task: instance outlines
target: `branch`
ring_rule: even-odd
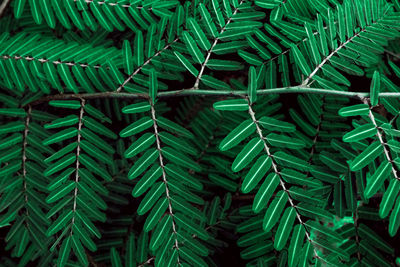
[[[150,63],[152,59],[158,56],[164,51],[167,49],[173,44],[179,40],[179,38],[177,38],[170,43],[169,43],[163,48],[157,52],[152,56],[149,58],[132,73],[116,90],[116,92],[120,92],[127,83],[138,73],[142,70],[143,67]]]
[[[392,172],[394,176],[397,180],[400,180],[400,177],[399,177],[396,169],[392,159],[391,158],[390,153],[384,140],[381,132],[380,131],[379,127],[376,122],[375,117],[372,112],[372,107],[367,100],[363,100],[365,101],[363,102],[369,106],[369,113],[368,115],[376,130],[376,136],[377,136],[380,143],[383,148],[385,157],[386,159],[391,165]]]
[[[73,215],[71,224],[73,225],[75,221],[75,216],[77,201],[78,188],[79,178],[79,172],[80,164],[79,160],[80,152],[81,132],[82,127],[83,123],[83,117],[84,111],[85,101],[83,98],[81,101],[81,105],[79,118],[78,129],[77,143],[76,156],[76,161],[75,180],[75,186],[73,199],[73,209],[74,215]],[[71,236],[73,230],[71,226]]]
[[[197,90],[199,85],[199,83],[205,69],[205,67],[209,60],[211,56],[212,51],[217,44],[219,40],[219,37],[216,37],[213,43],[207,53],[205,60],[202,65],[199,73],[197,77],[194,85],[193,88]],[[226,30],[227,26],[231,23],[233,16],[235,16],[238,11],[240,6],[241,6],[244,1],[245,0],[242,0],[232,14],[228,20],[225,25],[221,30],[218,35],[219,36]]]
[[[278,168],[278,165],[275,160],[274,157],[270,151],[270,149],[265,140],[266,140],[259,125],[258,121],[255,116],[255,113],[252,108],[249,100],[246,98],[248,102],[248,112],[252,120],[256,127],[256,131],[259,137],[262,141],[264,146],[264,150],[267,155],[271,160],[272,167],[275,174],[279,177],[279,181],[280,185],[283,190],[288,196],[288,200],[291,207],[293,207],[296,213],[296,217],[302,227],[304,227],[307,240],[312,244],[312,240],[310,234],[308,230],[305,226],[304,223],[296,206],[294,203],[293,199],[289,192],[289,191],[286,187],[284,180]],[[317,251],[316,251],[314,246],[313,245],[314,255],[317,258],[319,258]]]
[[[257,91],[257,95],[284,94],[295,94],[304,93],[308,94],[331,95],[359,99],[363,100],[370,97],[370,93],[366,92],[354,92],[316,88],[312,88],[297,86],[293,87],[288,87],[269,89],[262,89]],[[44,97],[26,104],[23,106],[31,105],[35,105],[47,102],[53,100],[80,99],[114,98],[133,99],[149,99],[149,95],[146,93],[136,93],[114,92],[101,92],[99,93],[66,94],[59,94],[46,96]],[[190,89],[183,89],[179,90],[160,92],[157,94],[157,98],[175,97],[182,96],[212,96],[219,97],[223,96],[227,97],[231,96],[232,97],[246,96],[248,94],[247,90],[239,90],[235,91],[227,90],[212,90],[200,89],[196,90]],[[391,93],[393,92],[384,92],[379,94],[379,98],[400,98],[400,92]]]
[[[178,253],[177,262],[178,260],[178,265],[180,265],[179,252],[179,247],[178,243],[176,225],[172,208],[170,194],[168,186],[168,182],[166,176],[165,166],[161,147],[161,141],[159,137],[159,135],[157,121],[154,105],[153,101],[150,98],[149,101],[151,109],[151,117],[153,121],[153,126],[154,132],[156,139],[156,145],[159,155],[159,163],[162,170],[162,177],[164,185],[165,185],[166,197],[168,201],[168,208],[169,216],[171,216],[172,220],[172,230],[175,236],[175,248],[177,249]]]

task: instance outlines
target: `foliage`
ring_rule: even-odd
[[[221,266],[226,254],[236,243],[243,261],[249,266],[392,266],[399,263],[399,251],[392,247],[399,235],[400,219],[400,101],[400,0],[200,0],[188,1],[166,0],[13,0],[3,2],[0,11],[0,224],[4,254],[0,261],[0,266]]]

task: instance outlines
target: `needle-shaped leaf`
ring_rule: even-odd
[[[400,181],[396,179],[391,179],[388,187],[383,196],[379,209],[379,217],[384,218],[388,216],[395,202],[397,196],[400,189]]]
[[[292,149],[300,149],[305,147],[306,145],[302,140],[280,134],[270,133],[266,138],[269,143],[273,146],[278,147],[282,147]]]
[[[372,107],[377,105],[379,100],[380,86],[381,81],[380,80],[380,73],[377,71],[375,71],[373,75],[373,76],[370,88],[370,99]]]
[[[272,202],[270,204],[267,210],[263,220],[263,230],[267,232],[271,230],[279,220],[284,208],[288,200],[288,195],[287,193],[283,191],[279,191]]]
[[[251,168],[250,170],[245,177],[243,181],[241,189],[243,193],[247,193],[254,189],[262,178],[267,172],[270,169],[272,161],[268,156],[269,155],[263,155],[257,160]]]
[[[294,221],[296,217],[296,211],[294,207],[287,207],[285,211],[282,217],[281,217],[279,225],[275,234],[274,245],[275,249],[279,251],[283,249],[286,244],[290,234],[291,234],[293,226]]]
[[[195,77],[197,77],[199,75],[199,71],[187,60],[182,54],[176,51],[174,51],[174,53],[179,60],[186,69]]]
[[[367,186],[365,190],[364,194],[367,199],[373,196],[380,188],[390,173],[392,169],[392,165],[388,162],[384,162],[386,163],[382,163],[379,167],[374,173],[367,181]]]
[[[374,125],[375,124],[369,123],[358,127],[351,131],[347,133],[343,136],[343,141],[346,142],[354,142],[362,140],[373,136],[377,133],[377,130]]]
[[[203,63],[205,60],[204,56],[200,49],[198,47],[194,40],[188,32],[184,31],[183,34],[183,39],[186,45],[187,49],[194,60],[198,63]]]
[[[231,100],[225,100],[217,102],[214,103],[213,108],[217,110],[236,111],[247,111],[248,109],[248,102],[244,99],[233,99]]]
[[[400,226],[400,197],[398,197],[394,207],[391,213],[389,220],[389,234],[391,237],[395,236]]]
[[[252,208],[255,213],[259,212],[266,207],[267,207],[267,204],[272,196],[277,187],[279,183],[279,177],[278,175],[274,173],[270,173],[265,179],[258,191],[254,199]]]
[[[251,66],[249,72],[248,90],[248,94],[250,102],[250,103],[254,103],[256,101],[257,97],[257,91],[256,93],[257,87],[257,77],[256,70],[254,66]]]
[[[211,47],[211,45],[205,34],[199,25],[194,18],[189,18],[187,21],[187,26],[188,28],[195,37],[198,42],[199,46],[204,50],[209,50]]]
[[[307,76],[310,74],[311,74],[311,69],[303,55],[297,46],[293,45],[291,46],[291,50],[293,53],[294,58],[296,63],[299,67],[303,74]]]
[[[305,228],[301,225],[299,224],[294,227],[293,232],[288,251],[288,263],[290,267],[297,266],[297,261],[298,263],[305,236]]]
[[[314,64],[317,65],[321,62],[321,58],[317,43],[316,39],[310,24],[307,21],[305,24],[305,29],[307,34],[308,40],[307,44],[309,44],[310,49]]]
[[[132,48],[130,43],[128,40],[124,40],[123,44],[123,48],[124,64],[125,72],[130,75],[133,73],[134,61],[133,62]]]
[[[372,143],[350,163],[350,168],[352,171],[356,171],[361,169],[374,160],[382,153],[383,149],[379,141],[376,141]]]
[[[143,131],[149,128],[153,125],[153,120],[149,117],[143,117],[122,130],[120,133],[120,136],[123,137],[128,137],[134,135]]]
[[[355,105],[344,107],[339,110],[339,115],[343,117],[356,116],[367,116],[369,113],[369,106],[366,104],[358,104],[356,105]]]
[[[233,130],[223,139],[219,145],[220,150],[225,151],[236,146],[237,145],[251,134],[255,133],[256,127],[256,126],[251,119],[250,121],[250,119],[243,122]]]
[[[153,69],[150,70],[149,81],[149,95],[152,101],[152,103],[156,103],[155,102],[157,96],[158,90],[158,85],[157,74],[155,70]]]
[[[135,36],[134,45],[134,62],[136,67],[141,66],[144,62],[144,46],[143,35],[141,31],[137,31]]]

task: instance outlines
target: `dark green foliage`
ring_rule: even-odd
[[[1,266],[217,266],[239,264],[251,266],[393,266],[399,263],[398,241],[400,224],[400,82],[400,0],[198,0],[190,1],[164,0],[124,0],[118,1],[78,0],[10,0],[0,7],[0,190]],[[238,249],[242,263],[233,257]]]

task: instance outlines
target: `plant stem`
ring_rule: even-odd
[[[257,95],[282,94],[287,94],[298,93],[311,94],[330,95],[353,98],[363,100],[369,97],[370,94],[366,92],[354,92],[314,88],[309,88],[298,86],[294,87],[288,87],[269,89],[262,89],[257,91]],[[59,94],[46,96],[25,105],[36,105],[53,100],[72,99],[86,99],[107,98],[148,99],[149,95],[146,93],[136,93],[114,92],[100,92],[98,93],[66,94]],[[248,94],[247,90],[230,91],[226,90],[208,90],[200,89],[196,90],[190,89],[183,89],[181,90],[176,90],[172,91],[160,92],[157,95],[158,98],[185,96],[214,96],[218,97],[223,96],[244,96]],[[379,98],[400,98],[400,92],[384,92],[379,94]]]

